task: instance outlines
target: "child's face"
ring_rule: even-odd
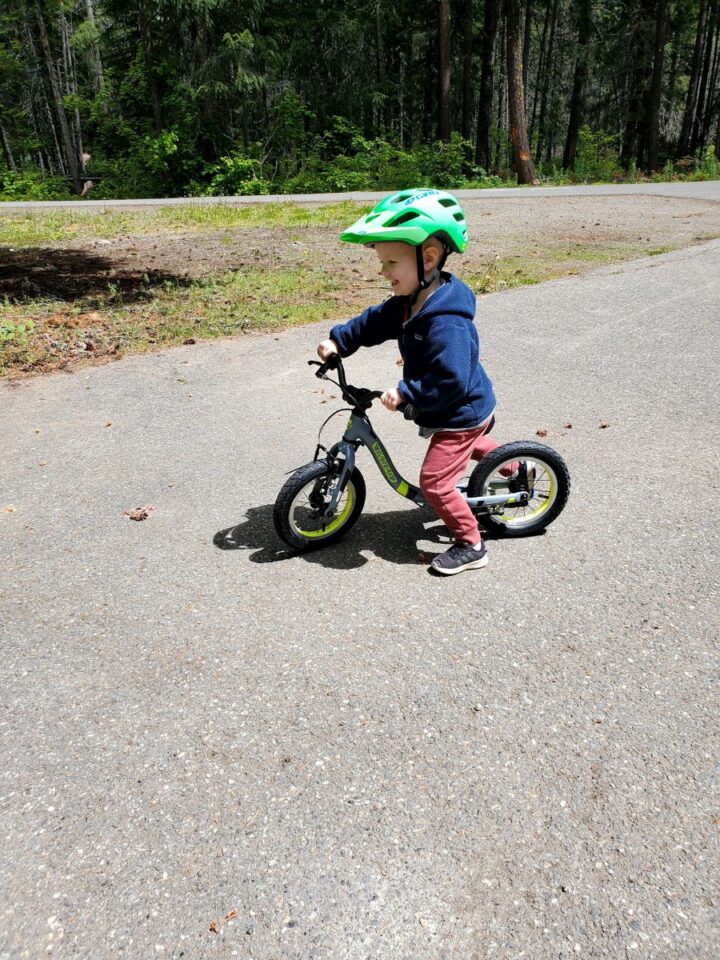
[[[380,274],[390,283],[393,294],[401,296],[410,296],[418,288],[418,273],[415,248],[406,243],[398,242],[377,242],[374,246],[375,252],[380,262]]]

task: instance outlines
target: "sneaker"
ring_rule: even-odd
[[[487,552],[484,545],[479,549],[475,549],[471,544],[456,542],[446,551],[435,558],[430,565],[431,569],[438,573],[449,575],[458,573],[464,570],[484,567],[488,562]]]

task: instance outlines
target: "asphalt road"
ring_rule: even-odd
[[[89,209],[147,207],[182,205],[209,205],[220,204],[237,205],[280,202],[317,203],[321,204],[346,200],[354,200],[367,203],[379,201],[387,192],[357,192],[344,193],[250,196],[209,197],[118,200],[100,200],[12,202],[0,202],[0,212],[16,210]],[[583,185],[539,187],[503,188],[475,190],[456,189],[452,192],[461,199],[474,198],[511,197],[606,196],[651,195],[690,199],[720,200],[720,180],[712,181],[622,184]]]
[[[481,299],[478,313],[483,357],[499,395],[498,438],[533,438],[540,428],[568,460],[575,484],[566,512],[541,538],[490,541],[490,566],[446,580],[429,575],[418,554],[443,549],[438,523],[392,494],[365,455],[368,509],[345,543],[309,557],[289,557],[273,535],[270,510],[286,471],[312,458],[317,428],[334,404],[305,366],[324,327],[210,343],[0,386],[1,757],[0,958],[256,958],[260,960],[426,960],[624,958],[715,960],[720,953],[718,929],[716,620],[717,614],[717,395],[720,240],[703,246]],[[378,409],[374,421],[406,476],[415,477],[424,445],[400,417]],[[363,351],[347,365],[353,382],[382,388],[397,379],[394,349]],[[147,504],[155,508],[143,523],[123,518],[123,511]]]

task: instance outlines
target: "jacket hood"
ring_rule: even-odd
[[[476,307],[476,298],[474,294],[466,284],[449,272],[442,272],[441,277],[443,283],[429,298],[415,315],[410,319],[409,324],[413,325],[417,322],[427,320],[436,315],[446,315],[450,314],[467,318],[470,322],[474,320]]]

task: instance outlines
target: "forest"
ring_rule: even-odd
[[[82,195],[97,198],[318,192],[401,188],[413,183],[448,187],[716,177],[720,169],[720,0],[173,0],[2,0],[0,15],[0,199],[49,199]]]

